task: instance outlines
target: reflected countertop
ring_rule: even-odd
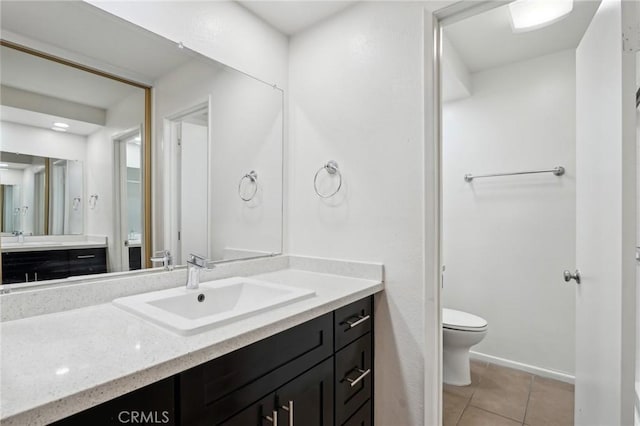
[[[3,425],[47,424],[221,356],[383,290],[382,272],[379,279],[367,279],[296,269],[291,265],[286,269],[254,275],[250,277],[270,282],[315,290],[317,296],[285,306],[269,310],[223,326],[191,336],[180,336],[124,311],[109,303],[0,323],[0,332],[2,336],[0,393],[2,410],[1,419]]]
[[[95,238],[93,239],[83,239],[73,238],[65,240],[59,237],[57,239],[49,240],[39,237],[25,237],[25,242],[17,242],[17,238],[7,238],[3,237],[0,244],[2,252],[26,252],[35,251],[58,250],[97,248],[103,248],[107,247],[106,239]]]

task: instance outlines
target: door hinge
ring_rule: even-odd
[[[624,28],[622,33],[623,45],[623,51],[629,53],[634,53],[640,51],[640,25],[636,24],[637,25],[630,25]]]
[[[181,233],[182,232],[178,231],[178,241],[182,240],[181,239]]]

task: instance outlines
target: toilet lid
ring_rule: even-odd
[[[467,330],[481,329],[487,326],[487,321],[480,317],[466,312],[444,308],[443,311],[443,327],[452,329]]]

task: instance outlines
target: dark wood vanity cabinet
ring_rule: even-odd
[[[8,252],[2,252],[2,284],[12,284],[65,278],[73,276],[107,273],[107,267],[106,248],[90,248],[88,249],[74,249]]]
[[[84,424],[119,425],[118,414],[123,410],[130,410],[131,401],[138,402],[144,410],[157,416],[167,412],[171,413],[170,421],[160,423],[184,426],[263,426],[268,425],[289,426],[369,426],[373,424],[373,298],[369,297],[342,308],[183,372],[167,379],[57,422],[56,426],[64,426]],[[141,424],[157,424],[152,421]]]

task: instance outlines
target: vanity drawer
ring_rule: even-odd
[[[333,350],[333,321],[332,312],[320,317],[211,361],[181,373],[179,381],[181,397],[182,426],[206,424],[214,419],[225,418],[262,396],[267,392],[273,391],[278,385],[294,378],[323,360],[331,357]],[[248,388],[243,386],[252,383]]]
[[[335,350],[337,351],[348,344],[354,341],[366,333],[371,332],[373,320],[372,307],[372,297],[368,297],[358,301],[339,309],[334,312],[334,324]]]
[[[372,391],[372,334],[368,333],[335,354],[335,398],[336,420],[336,425],[342,425],[366,402],[371,399]]]
[[[344,423],[343,426],[373,426],[372,417],[372,409],[371,400],[368,400],[363,406],[359,408],[357,412]]]
[[[103,273],[107,272],[106,248],[92,248],[90,249],[73,249],[68,251],[69,276],[85,275]]]

